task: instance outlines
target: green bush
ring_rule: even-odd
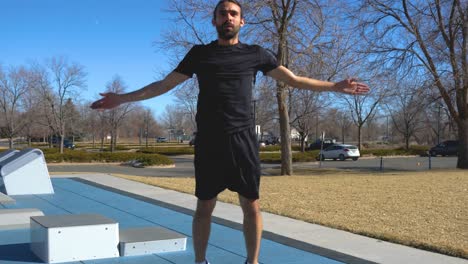
[[[318,156],[319,151],[307,151],[305,152],[297,152],[293,153],[293,159],[292,157],[293,162],[307,162],[316,161],[316,157]]]
[[[142,154],[144,155],[137,156],[136,159],[138,162],[142,163],[143,166],[164,165],[172,165],[173,163],[173,161],[166,157],[161,155],[155,154]]]
[[[281,153],[277,152],[272,152],[270,153],[260,153],[260,158],[261,162],[268,163],[277,163],[281,161]]]
[[[57,153],[49,153],[45,154],[46,161],[51,163],[64,162],[128,162],[133,160],[137,160],[145,164],[150,165],[171,165],[175,163],[165,156],[157,154],[150,154],[136,153],[122,152],[112,153],[108,152],[90,153],[83,151],[68,151],[63,154]]]
[[[194,154],[194,148],[192,147],[186,146],[188,147],[161,147],[143,148],[137,151],[139,153],[152,154],[152,153],[170,156],[176,155],[193,154]]]
[[[319,151],[317,150],[313,150],[315,151],[297,152],[293,153],[293,157],[292,158],[293,162],[306,162],[315,161]],[[280,163],[281,161],[281,153],[277,152],[278,153],[260,153],[260,158],[261,162],[268,163]]]
[[[267,152],[280,151],[281,149],[281,145],[266,145],[268,146],[260,147],[259,150],[261,152]]]
[[[277,151],[281,151],[281,145],[267,145],[269,146],[261,147],[259,148],[260,152],[268,152]],[[299,151],[301,150],[300,146],[294,145],[290,148],[292,148],[292,151]]]
[[[396,156],[415,155],[422,156],[427,155],[427,151],[429,150],[429,147],[425,146],[409,146],[411,147],[407,150],[403,147],[401,147],[393,149],[363,149],[359,152],[361,152],[361,156],[365,155],[382,156]]]

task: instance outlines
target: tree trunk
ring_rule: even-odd
[[[410,135],[406,134],[405,137],[405,149],[408,150],[409,150],[409,147]]]
[[[342,127],[342,132],[341,130],[342,134],[342,144],[345,144],[345,130],[343,125]]]
[[[291,144],[290,131],[289,116],[286,103],[286,99],[285,92],[286,90],[283,84],[279,83],[277,85],[277,98],[279,115],[280,123],[281,151],[281,156],[282,156],[281,160],[282,164],[281,169],[281,175],[292,175],[293,171],[292,166],[292,159]]]
[[[357,145],[359,150],[361,150],[361,142],[362,134],[361,136],[362,125],[358,125],[358,143]]]
[[[13,137],[10,136],[9,139],[9,149],[13,149]]]
[[[460,117],[460,119],[458,123],[459,143],[460,143],[458,154],[457,168],[462,169],[468,169],[468,118],[464,118]]]
[[[111,137],[110,148],[110,152],[114,152],[115,148],[114,142],[115,140],[115,132],[113,128],[111,131]]]
[[[100,148],[102,152],[104,149],[104,141],[105,139],[103,134],[101,137],[101,148]]]
[[[305,152],[306,145],[305,140],[306,139],[308,135],[304,134],[301,134],[301,152]]]
[[[60,154],[63,154],[64,152],[64,136],[62,133],[60,136]]]

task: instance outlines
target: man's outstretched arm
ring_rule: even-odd
[[[100,93],[100,95],[104,97],[100,99],[91,104],[91,109],[110,109],[118,106],[121,104],[135,101],[139,101],[147,99],[158,96],[165,93],[169,91],[181,83],[190,78],[189,76],[173,71],[162,80],[154,82],[138,90],[124,94],[108,93]]]
[[[365,94],[370,91],[369,87],[365,84],[357,82],[355,79],[348,79],[335,83],[334,82],[322,81],[310,78],[297,76],[284,66],[280,66],[275,69],[267,73],[267,75],[275,79],[283,82],[293,87],[302,89],[306,89],[316,91],[327,91],[338,92],[355,95]]]

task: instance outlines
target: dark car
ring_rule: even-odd
[[[66,139],[64,139],[63,146],[64,148],[73,149],[75,148],[75,145],[72,140]],[[53,139],[52,137],[52,144],[53,146],[58,148],[60,145],[60,138],[58,138],[54,137]]]
[[[318,139],[317,140],[309,145],[308,150],[314,150],[321,149],[322,144],[322,140]],[[329,147],[330,146],[334,145],[336,143],[336,139],[326,138],[323,141],[323,149],[325,149]]]
[[[444,156],[449,156],[453,155],[457,156],[458,154],[459,149],[460,145],[459,141],[453,140],[448,140],[450,141],[445,141],[433,147],[428,151],[431,156],[435,156],[439,155]]]
[[[196,132],[194,132],[192,138],[189,142],[189,146],[195,146],[196,140]]]
[[[195,137],[193,137],[189,142],[189,146],[194,146],[195,144]]]
[[[156,140],[157,143],[164,143],[169,141],[164,137],[157,137]]]
[[[64,140],[64,148],[73,149],[75,148],[75,144],[73,144],[73,142],[69,140]]]

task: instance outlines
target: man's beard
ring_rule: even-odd
[[[224,29],[228,24],[226,23],[220,26],[216,26],[216,29],[220,38],[224,40],[229,40],[237,36],[240,30],[240,26],[235,26],[234,24],[231,31],[227,31]]]

